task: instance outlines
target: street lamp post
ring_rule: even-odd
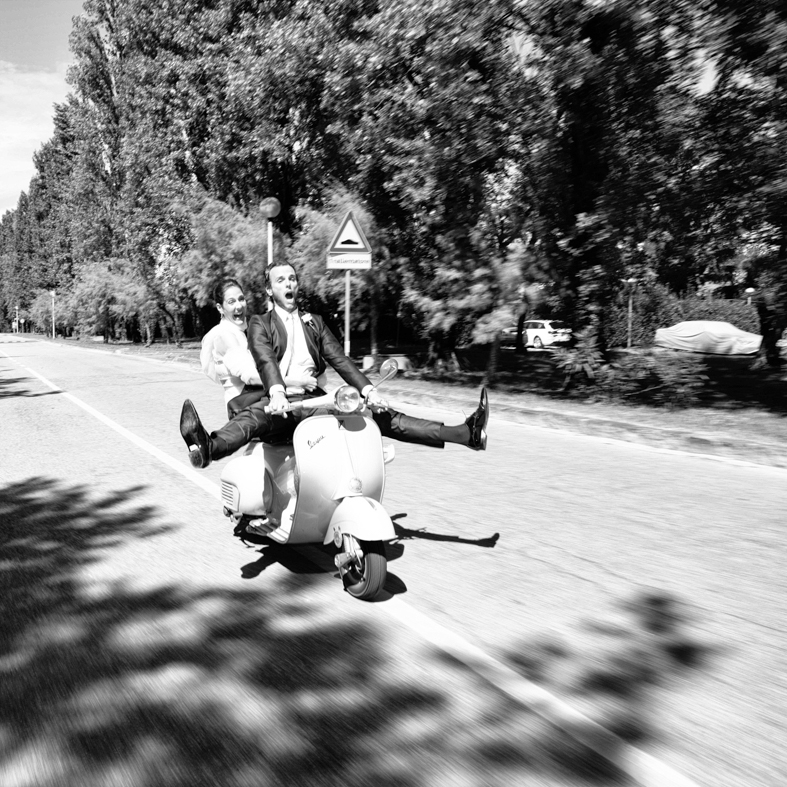
[[[277,198],[273,197],[269,197],[260,202],[260,209],[262,213],[266,218],[268,245],[268,268],[273,264],[273,228],[271,220],[280,214],[281,204]]]
[[[19,307],[17,304],[16,309],[16,333],[20,333],[19,322]]]
[[[55,289],[49,291],[52,299],[52,336],[53,340],[56,338],[55,319]]]
[[[633,302],[633,294],[637,281],[635,278],[621,280],[627,285],[628,293],[628,314],[627,337],[627,349],[631,349],[632,343]]]

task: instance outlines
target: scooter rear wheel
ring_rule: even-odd
[[[363,552],[360,569],[356,567],[351,568],[344,576],[345,589],[354,597],[364,600],[370,600],[376,597],[385,584],[387,573],[387,561],[383,541],[359,542]]]

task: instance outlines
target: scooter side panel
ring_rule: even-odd
[[[220,477],[223,503],[232,513],[241,513],[252,516],[264,515],[270,509],[271,493],[262,482],[266,468],[263,456],[257,453],[250,453],[245,455],[233,457],[228,463],[223,466]]]
[[[384,489],[384,470],[381,433],[373,420],[354,414],[346,416],[318,415],[303,420],[295,430],[293,441],[300,476],[296,509],[292,528],[288,542],[293,543],[307,543],[322,542],[329,523],[342,498],[359,494],[381,502]]]
[[[296,470],[294,450],[292,445],[275,446],[266,444],[264,448],[266,471],[265,483],[270,486],[272,501],[269,511],[271,520],[280,524],[278,528],[269,534],[269,538],[280,543],[287,543],[290,538],[292,523],[292,518],[288,513],[296,493]]]

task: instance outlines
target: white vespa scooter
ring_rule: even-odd
[[[220,474],[224,512],[238,526],[252,524],[266,531],[268,538],[280,544],[333,543],[339,550],[335,562],[348,592],[359,599],[373,599],[386,582],[387,564],[384,542],[397,538],[391,519],[381,504],[385,479],[384,465],[394,459],[393,445],[383,448],[380,430],[374,421],[363,413],[365,407],[360,393],[353,386],[343,385],[330,394],[291,404],[287,411],[319,409],[320,413],[304,419],[296,427],[291,444],[277,445],[256,442],[247,453],[228,462]],[[381,365],[379,385],[397,374],[399,364],[389,358]]]

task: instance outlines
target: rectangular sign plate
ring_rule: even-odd
[[[371,253],[328,253],[327,269],[343,269],[366,270],[371,269]]]

